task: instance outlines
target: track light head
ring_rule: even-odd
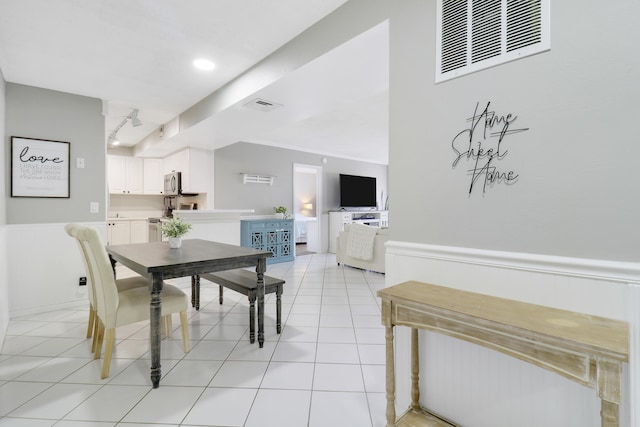
[[[132,112],[130,115],[132,126],[135,127],[141,126],[143,124],[138,117],[138,110],[136,109],[132,111]]]
[[[131,120],[132,126],[135,127],[141,126],[143,124],[137,116],[138,114],[138,109],[133,109],[129,115],[125,116],[115,129],[110,133],[107,139],[107,144],[116,145],[120,144],[117,137],[117,134],[120,129],[126,125],[127,121]]]

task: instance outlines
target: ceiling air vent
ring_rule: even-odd
[[[266,99],[257,98],[243,105],[244,107],[261,111],[266,112],[270,111],[274,109],[282,106],[282,104],[279,104],[265,100]]]

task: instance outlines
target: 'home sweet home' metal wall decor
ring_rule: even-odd
[[[511,128],[518,117],[511,113],[500,115],[490,109],[491,102],[487,102],[483,109],[478,101],[472,116],[466,120],[470,125],[458,133],[450,143],[456,157],[452,164],[454,170],[462,160],[470,165],[468,172],[471,177],[468,193],[471,194],[475,186],[481,186],[483,195],[489,188],[496,184],[514,184],[520,175],[512,170],[499,170],[496,163],[502,160],[509,154],[509,150],[505,148],[505,137],[529,130],[529,128]]]

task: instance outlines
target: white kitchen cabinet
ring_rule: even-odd
[[[107,244],[112,245],[136,243],[144,243],[148,242],[148,224],[146,219],[109,219],[107,222]]]
[[[126,220],[108,220],[107,223],[107,244],[110,245],[126,244],[130,243],[130,238],[131,230],[130,221]]]
[[[163,160],[154,158],[145,158],[143,162],[144,170],[143,172],[144,178],[143,177],[144,194],[150,194],[161,195],[164,191],[164,181]]]
[[[213,169],[213,164],[209,162],[209,153],[205,150],[194,148],[187,148],[171,155],[163,159],[163,167],[165,175],[174,171],[181,172],[182,180],[182,190],[186,193],[209,193],[209,171]]]
[[[134,157],[124,156],[108,155],[108,165],[107,163],[108,176],[109,192],[113,194],[143,194],[143,159]]]

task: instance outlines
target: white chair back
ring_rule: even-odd
[[[88,268],[93,284],[93,290],[96,303],[95,306],[98,316],[102,321],[107,329],[116,327],[117,312],[119,301],[119,297],[112,266],[99,233],[94,227],[79,224],[75,224],[72,230],[74,236],[81,244]]]

